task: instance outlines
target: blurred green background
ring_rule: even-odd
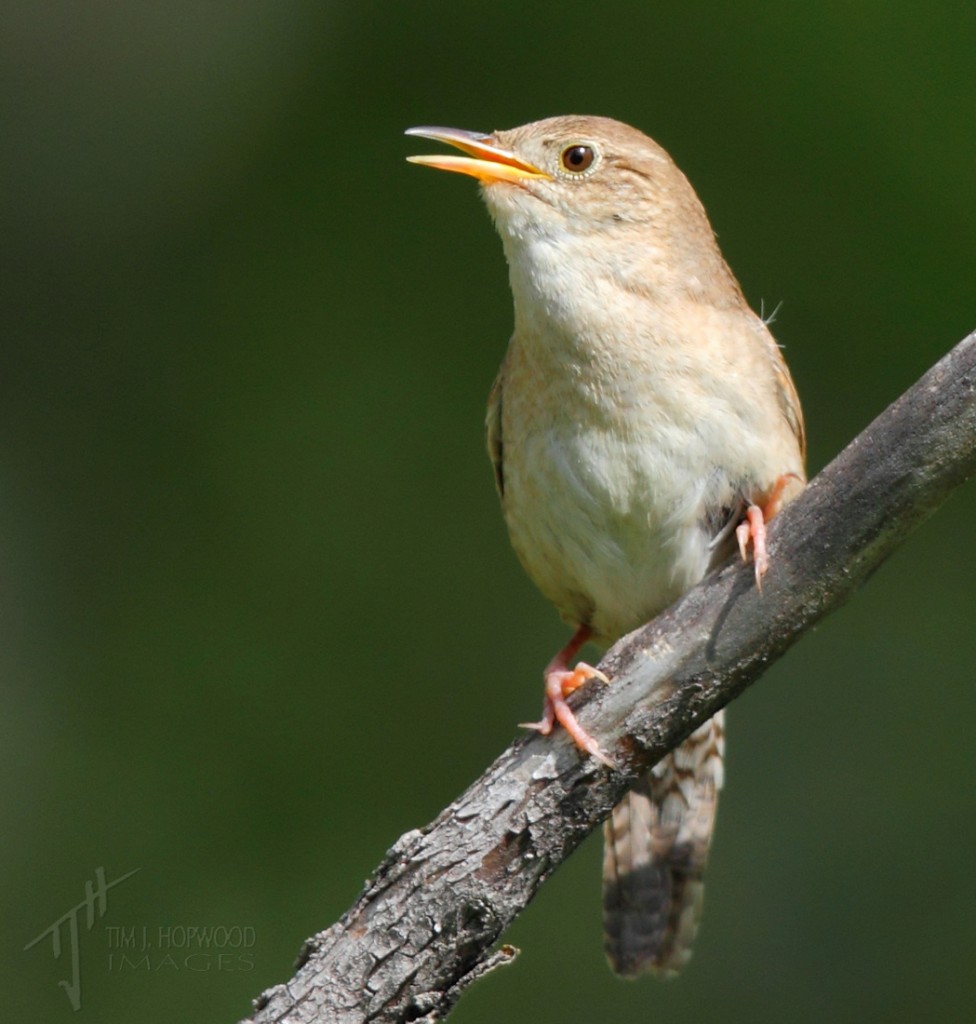
[[[8,3],[0,16],[3,139],[0,538],[3,987],[9,1020],[73,1019],[49,943],[23,947],[79,901],[97,866],[111,879],[141,869],[109,894],[107,914],[81,935],[82,1007],[76,1020],[236,1021],[263,987],[285,980],[302,939],[338,918],[397,835],[427,822],[489,763],[540,705],[542,665],[567,634],[510,553],[482,448],[483,404],[512,322],[504,261],[473,182],[407,166],[404,127],[428,122],[490,131],[557,113],[603,113],[638,125],[666,146],[697,187],[750,301],[771,310],[806,409],[814,472],[958,339],[976,327],[976,7],[961,3],[515,3],[404,2]],[[602,962],[598,841],[590,840],[555,877],[507,936],[524,955],[462,999],[456,1022],[969,1021],[976,992],[976,767],[974,487],[968,485],[845,608],[822,625],[731,709],[729,767],[699,944],[687,974],[672,984],[618,982]],[[205,945],[191,964],[174,928],[236,926],[254,930],[245,950]],[[111,926],[148,930],[150,961],[121,946]]]

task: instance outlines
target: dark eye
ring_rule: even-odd
[[[561,163],[566,170],[578,173],[587,170],[592,164],[595,158],[595,154],[592,147],[585,145],[574,145],[565,149],[561,155]]]

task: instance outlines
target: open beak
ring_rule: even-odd
[[[460,149],[467,156],[447,155],[406,157],[409,162],[469,175],[485,183],[499,182],[503,181],[518,184],[530,179],[551,180],[552,176],[521,159],[512,152],[498,147],[493,136],[453,128],[422,126],[408,129],[406,135],[436,140]]]

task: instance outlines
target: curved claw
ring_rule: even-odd
[[[748,560],[748,548],[751,542],[757,590],[762,590],[762,578],[769,569],[769,561],[766,545],[766,535],[765,518],[762,509],[756,505],[751,505],[746,509],[745,518],[736,529],[736,537],[738,542],[740,553],[744,562]]]
[[[545,702],[542,720],[532,723],[520,723],[520,727],[531,729],[548,736],[557,721],[570,736],[578,748],[611,768],[617,768],[616,764],[604,753],[597,742],[580,724],[566,701],[566,697],[594,677],[607,685],[609,681],[604,673],[584,663],[580,663],[572,670],[549,670],[545,679]]]

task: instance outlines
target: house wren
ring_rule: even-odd
[[[600,117],[564,116],[488,135],[440,127],[415,127],[406,133],[451,144],[465,155],[410,157],[413,162],[477,177],[505,249],[514,301],[514,332],[491,393],[487,416],[488,447],[512,544],[528,574],[576,632],[546,669],[544,717],[530,726],[546,734],[559,722],[582,750],[605,761],[607,756],[576,720],[564,698],[598,670],[571,661],[589,639],[604,647],[660,612],[738,548],[754,560],[757,585],[768,568],[764,523],[803,487],[805,444],[801,409],[787,367],[764,321],[751,310],[719,250],[702,205],[688,181],[661,147],[633,127]],[[724,717],[721,711],[636,783],[605,824],[604,891],[605,949],[614,971],[672,974],[688,961],[702,905],[702,879],[723,775]]]

